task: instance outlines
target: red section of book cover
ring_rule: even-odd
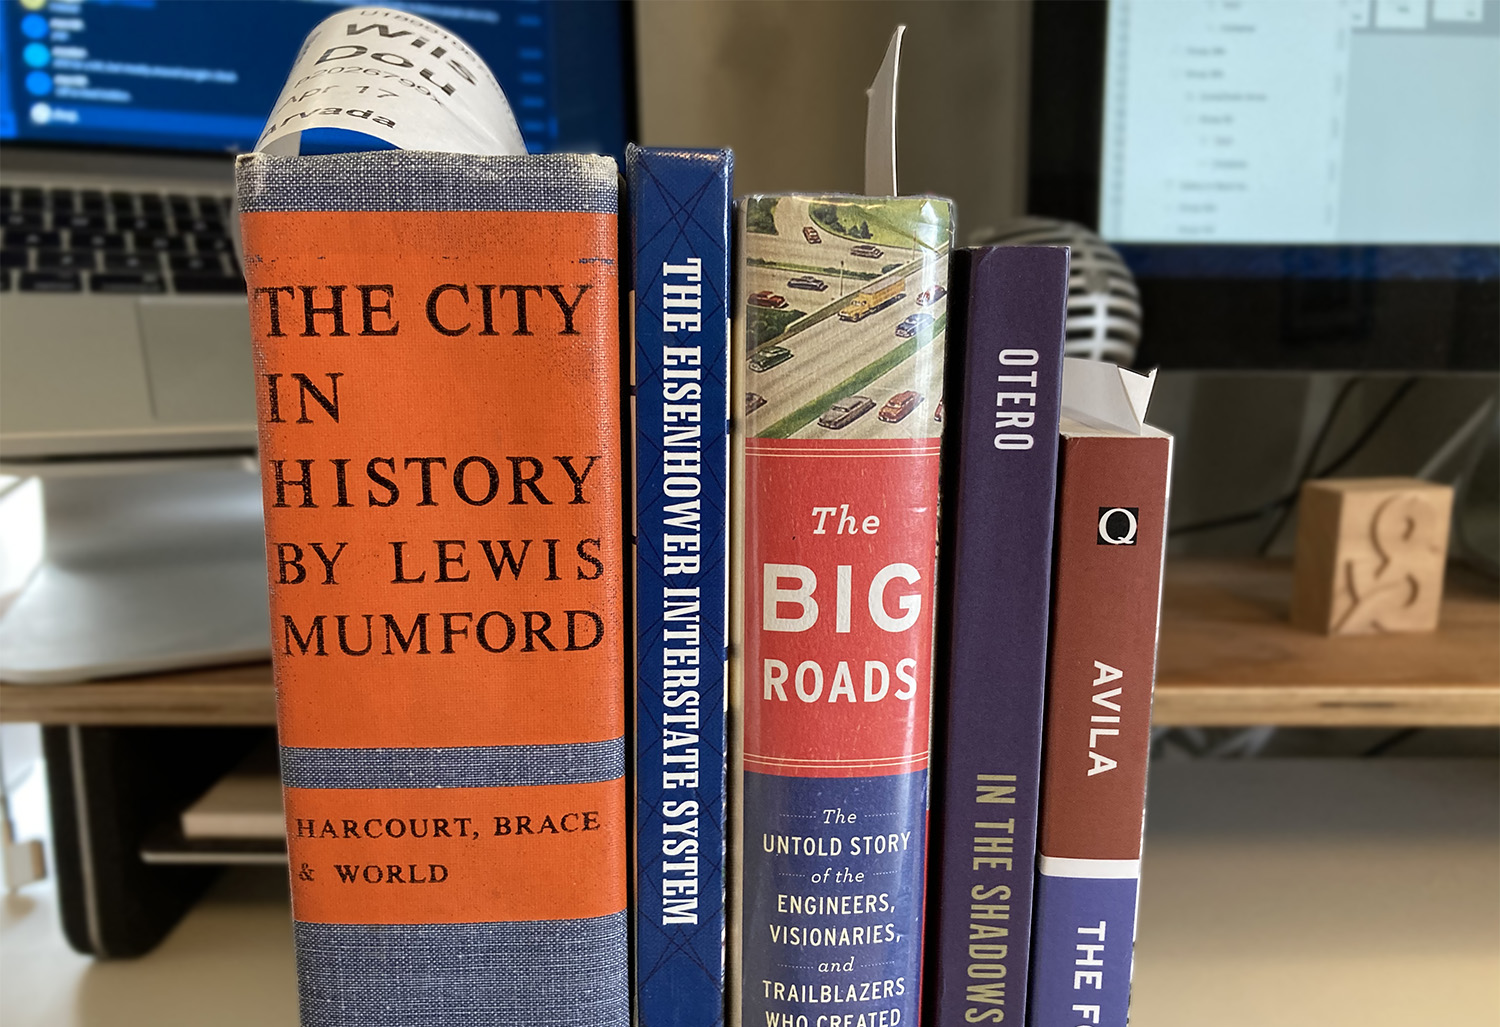
[[[623,690],[613,686],[625,653],[623,626],[617,291],[614,263],[585,260],[614,253],[615,218],[596,214],[477,212],[252,213],[243,219],[254,336],[282,745],[334,747],[487,745],[601,740],[622,734]]]
[[[806,777],[856,777],[917,771],[928,765],[939,439],[846,441],[750,439],[746,444],[746,493],[756,528],[746,536],[745,614],[746,618],[744,767],[749,771]]]
[[[464,923],[588,918],[616,913],[625,906],[623,823],[625,819],[623,790],[617,780],[598,783],[487,789],[286,789],[289,864],[312,871],[307,879],[294,874],[293,909],[297,921],[326,923]]]

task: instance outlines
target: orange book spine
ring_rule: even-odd
[[[304,1024],[627,1023],[624,694],[626,667],[616,172],[608,158],[467,156],[392,151],[321,157],[246,156],[238,167],[246,270],[254,335],[275,682]]]

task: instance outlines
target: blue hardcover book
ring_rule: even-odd
[[[1037,825],[1060,403],[1069,267],[1067,248],[1006,246],[961,251],[954,256],[952,308],[960,313],[957,348],[950,360],[962,369],[960,382],[947,390],[949,430],[957,432],[946,469],[945,519],[946,649],[939,722],[940,758],[934,805],[935,869],[929,902],[935,913],[927,997],[931,1027],[955,1027],[975,1023],[1022,1022],[1025,1010]]]
[[[724,1020],[726,729],[728,562],[728,378],[732,154],[725,150],[676,150],[630,147],[626,161],[633,242],[636,511],[636,928],[635,975],[639,1027],[713,1027]]]

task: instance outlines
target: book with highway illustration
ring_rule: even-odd
[[[727,151],[630,147],[626,159],[633,254],[636,683],[635,694],[635,1022],[641,1027],[714,1027],[724,1021],[724,989],[728,527],[728,427],[732,155]]]
[[[916,1023],[922,947],[943,371],[952,211],[948,200],[780,194],[742,200],[735,386],[735,589],[741,603],[731,618],[736,751],[733,825],[736,983],[730,1017],[745,1024],[796,1023],[837,1012],[837,1023]]]

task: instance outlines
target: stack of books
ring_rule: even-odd
[[[1124,1024],[1128,996],[1171,440],[1142,422],[1150,380],[1103,364],[1063,366],[1069,253],[1052,247],[954,248],[952,204],[936,198],[790,194],[733,199],[729,152],[632,148],[622,183],[610,158],[329,147],[319,155],[267,151],[240,158],[239,193],[256,362],[282,771],[303,1019],[306,1025],[546,1024],[837,1027]],[[477,79],[431,25],[403,51],[411,82]],[[323,96],[322,118],[354,113]]]

